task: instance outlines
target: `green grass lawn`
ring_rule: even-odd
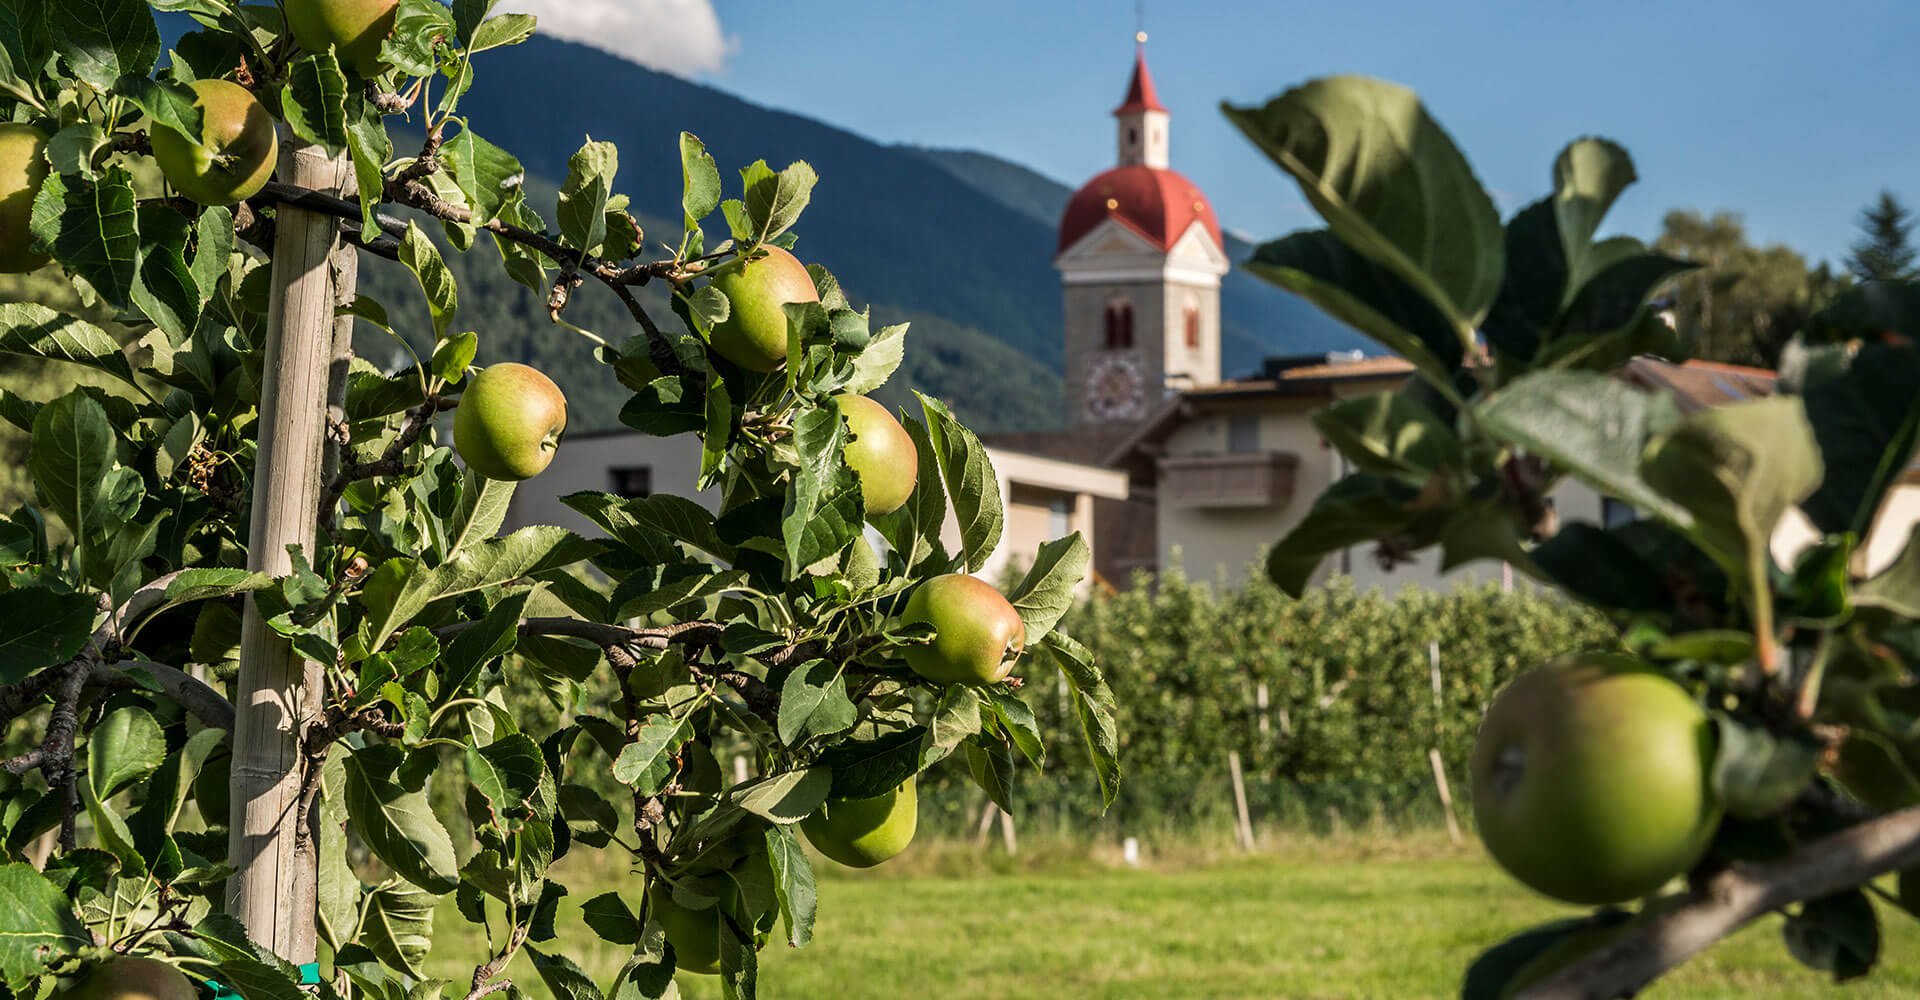
[[[1475,850],[1455,850],[1425,835],[1407,838],[1303,839],[1270,846],[1255,856],[1197,852],[1130,870],[1061,846],[1028,849],[1016,863],[961,847],[918,845],[909,856],[873,874],[823,870],[816,942],[802,952],[771,944],[762,959],[762,995],[771,998],[1043,998],[1438,997],[1456,995],[1462,972],[1478,951],[1513,932],[1569,912],[1512,884]],[[1870,981],[1840,988],[1795,964],[1780,944],[1777,918],[1770,918],[1715,948],[1646,994],[1655,997],[1802,998],[1811,996],[1904,997],[1920,994],[1920,926],[1882,906],[1887,961]],[[601,942],[577,920],[577,902],[622,884],[624,876],[563,867],[558,877],[573,890],[576,906],[562,909],[560,940],[538,947],[567,954],[606,986],[624,960],[620,950]],[[483,943],[452,933],[463,926],[449,904],[440,917],[432,974],[465,983]],[[703,1000],[721,995],[713,980],[682,976],[683,994]],[[548,996],[527,962],[517,960],[510,973],[532,996]],[[622,893],[638,904],[636,879]]]

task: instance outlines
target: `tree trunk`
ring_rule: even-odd
[[[270,631],[250,599],[243,622],[240,672],[234,697],[236,724],[233,737],[232,812],[229,859],[237,870],[228,882],[227,905],[255,942],[297,965],[315,960],[316,867],[297,826],[302,778],[301,729],[320,707],[322,665],[304,662],[284,639]],[[292,571],[289,545],[311,554],[317,535],[331,369],[335,351],[335,286],[330,265],[338,240],[338,225],[332,218],[282,206],[277,216],[249,539],[249,569],[281,576]],[[311,145],[285,143],[277,174],[283,182],[331,193],[341,191],[348,176],[346,161]]]

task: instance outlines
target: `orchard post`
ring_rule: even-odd
[[[257,943],[296,964],[315,959],[316,871],[310,840],[297,829],[302,775],[301,735],[304,721],[320,705],[321,665],[304,662],[285,639],[271,631],[250,599],[243,620],[240,671],[235,692],[230,859],[236,869],[228,884],[228,909]],[[338,239],[338,223],[331,217],[281,205],[277,214],[249,540],[249,570],[280,575],[293,571],[289,545],[311,552],[316,540],[330,396],[330,373],[335,361],[335,284],[332,263]],[[293,185],[329,193],[342,189],[347,162],[317,146],[289,142],[283,148],[277,177]],[[340,294],[352,275],[342,274]]]

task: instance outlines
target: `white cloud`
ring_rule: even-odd
[[[648,66],[687,76],[720,70],[737,45],[737,39],[725,34],[711,0],[510,0],[499,9],[537,15],[541,34],[593,46]]]

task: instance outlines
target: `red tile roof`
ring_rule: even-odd
[[[1139,111],[1168,111],[1159,101],[1144,55],[1144,45],[1136,49],[1136,60],[1125,101],[1113,112],[1116,116]]]
[[[1065,251],[1110,216],[1164,250],[1170,250],[1196,220],[1202,223],[1217,246],[1224,246],[1218,222],[1208,200],[1194,184],[1176,171],[1136,164],[1109,169],[1086,183],[1070,200],[1060,224],[1058,250]]]

